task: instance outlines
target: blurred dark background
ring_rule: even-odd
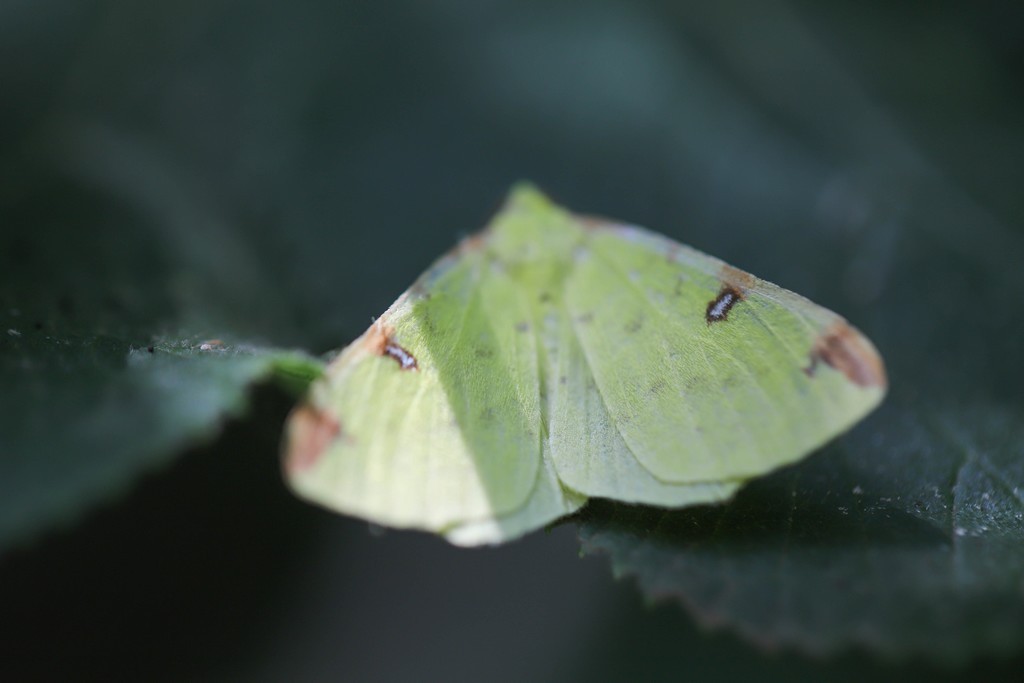
[[[1024,150],[1024,19],[1018,3],[758,2],[316,2],[131,2],[8,0],[0,3],[0,197],[5,277],[17,283],[20,307],[60,311],[59,291],[74,291],[81,323],[164,335],[182,330],[326,352],[357,336],[435,257],[486,222],[512,181],[529,178],[569,207],[649,226],[837,309],[876,339],[891,365],[927,378],[926,365],[939,364],[954,376],[985,376],[988,396],[1015,397],[1018,382],[991,370],[1021,347],[1017,338],[995,341],[991,354],[963,355],[957,340],[979,330],[946,328],[970,310],[975,279],[994,272],[1005,291],[1022,291],[1020,165]],[[918,663],[882,664],[855,654],[824,663],[789,654],[767,655],[728,634],[706,635],[677,607],[648,608],[628,583],[614,582],[603,559],[579,559],[571,525],[493,550],[459,551],[432,537],[378,530],[310,508],[287,495],[277,473],[277,439],[289,399],[263,389],[252,417],[231,423],[225,435],[74,526],[20,549],[0,567],[0,674],[6,679],[467,680],[782,680],[939,679],[964,675]],[[1012,675],[1013,662],[981,662],[971,674]]]

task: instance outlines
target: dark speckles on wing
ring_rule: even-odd
[[[663,377],[656,380],[649,388],[649,393],[653,396],[658,396],[665,392],[670,386],[668,381]]]

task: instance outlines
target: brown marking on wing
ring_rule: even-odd
[[[200,344],[199,349],[203,351],[206,351],[222,349],[224,346],[224,342],[219,339],[211,339],[205,341]]]
[[[364,344],[367,351],[375,355],[384,355],[386,346],[391,333],[390,328],[386,328],[382,323],[382,319],[378,319],[367,331],[364,336]]]
[[[747,272],[723,263],[718,274],[722,283],[721,288],[715,298],[708,303],[705,314],[706,323],[710,324],[727,320],[729,311],[738,303],[744,299],[748,291],[756,286],[757,278]]]
[[[727,320],[729,312],[733,307],[737,303],[743,299],[743,295],[741,291],[734,287],[728,284],[723,284],[717,296],[707,304],[705,318],[708,325]]]
[[[341,425],[336,419],[324,411],[305,403],[294,410],[289,420],[288,435],[288,446],[285,461],[285,468],[288,473],[295,474],[305,471],[315,465],[330,445],[342,435]]]
[[[409,370],[416,371],[418,368],[416,358],[404,348],[392,340],[389,339],[384,347],[384,354],[396,360],[399,364],[401,370]]]
[[[461,256],[466,254],[484,249],[490,233],[490,228],[485,229],[467,236],[460,240],[447,254],[451,256]]]
[[[470,252],[480,250],[484,248],[488,235],[487,231],[480,231],[465,238],[459,243],[458,248],[460,252]]]
[[[728,286],[745,296],[747,291],[755,287],[757,283],[757,278],[751,274],[727,264],[723,264],[719,273],[719,277],[722,282],[724,287]]]
[[[402,370],[409,370],[416,371],[418,367],[417,360],[412,354],[393,339],[393,330],[383,324],[382,319],[378,319],[371,327],[364,336],[365,347],[371,354],[390,357],[396,360]]]
[[[844,321],[838,321],[825,330],[813,345],[810,356],[810,365],[803,371],[810,377],[814,376],[818,363],[822,362],[841,372],[853,383],[862,387],[887,387],[887,379],[883,363],[877,352],[863,336]]]
[[[602,217],[589,214],[572,214],[572,216],[580,227],[590,231],[607,228],[616,224],[612,221]]]

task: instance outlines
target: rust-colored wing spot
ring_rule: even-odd
[[[841,372],[852,382],[862,387],[885,387],[887,383],[886,373],[880,356],[861,334],[844,322],[840,321],[830,326],[815,342],[810,354],[810,365],[803,371],[809,376],[813,377],[818,364],[822,362]]]
[[[747,291],[755,286],[757,282],[757,278],[751,274],[727,264],[723,264],[720,270],[719,276],[724,288],[726,286],[738,291],[741,295],[745,295]]]
[[[410,370],[414,371],[418,369],[416,358],[406,349],[393,340],[391,329],[384,327],[378,320],[370,329],[365,336],[365,343],[369,351],[375,355],[388,356],[396,360],[402,370]]]
[[[587,214],[573,214],[573,217],[578,225],[588,231],[593,231],[610,227],[615,223],[603,217]]]
[[[466,253],[480,250],[484,248],[489,232],[485,230],[470,235],[460,241],[457,246],[459,253]]]
[[[342,433],[340,423],[328,413],[306,404],[294,410],[289,420],[288,447],[286,458],[286,468],[288,472],[295,473],[307,470],[317,462],[325,451]]]
[[[367,351],[375,355],[384,355],[384,348],[387,343],[390,331],[382,325],[382,320],[377,320],[368,330],[364,336],[364,343]]]

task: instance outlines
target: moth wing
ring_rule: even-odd
[[[651,478],[663,484],[731,484],[793,462],[852,426],[883,399],[886,382],[881,360],[871,343],[839,316],[799,296],[733,268],[716,259],[639,228],[592,222],[589,235],[578,251],[564,286],[566,316],[577,344],[591,387],[577,390],[575,400],[589,406],[584,412],[608,433],[607,444],[619,439]],[[566,446],[554,451],[560,476],[570,485],[602,467],[597,460],[618,447],[572,449],[570,437]],[[661,491],[652,488],[642,502],[663,503]],[[573,363],[572,339],[566,345]]]
[[[512,325],[493,325],[494,312],[512,313],[525,303],[514,282],[489,262],[480,244],[469,241],[433,266],[370,329],[342,352],[287,423],[285,473],[292,488],[301,496],[336,511],[361,516],[388,526],[418,528],[443,533],[454,530],[463,543],[497,542],[539,526],[575,509],[581,502],[566,493],[542,466],[539,384],[535,336],[518,334]]]
[[[577,334],[577,327],[587,325],[564,309],[551,333],[556,336],[552,353],[550,438],[552,454],[560,479],[570,488],[590,496],[668,506],[680,506],[714,502],[728,499],[742,483],[738,481],[712,481],[679,484],[659,479],[646,468],[627,444],[598,386],[597,378]],[[686,458],[686,448],[679,446],[679,457]],[[631,348],[623,348],[621,353],[632,353]]]

